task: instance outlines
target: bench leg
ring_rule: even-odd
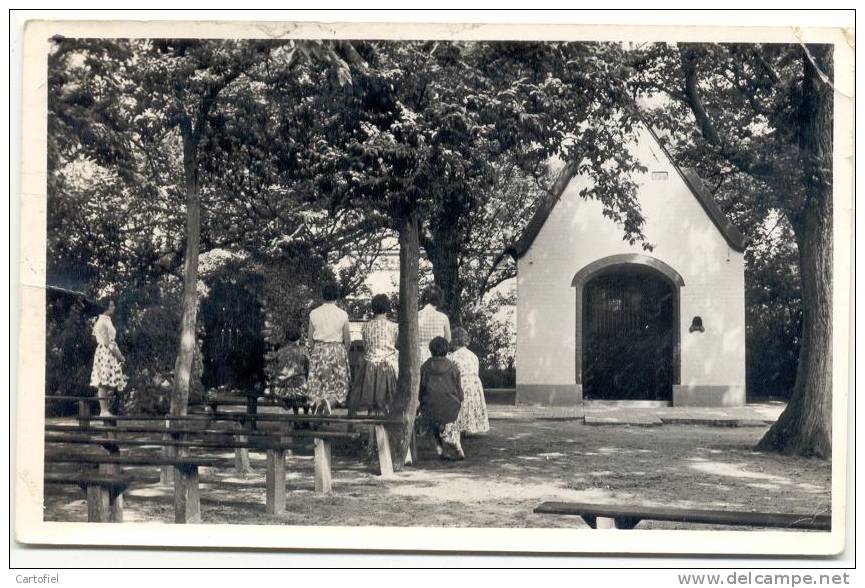
[[[175,484],[175,523],[201,523],[200,500],[198,470],[197,466],[174,466]]]
[[[109,516],[110,522],[123,522],[123,504],[124,500],[122,491],[118,492],[113,489],[106,489],[106,493],[108,498]],[[100,472],[112,475],[116,475],[121,473],[121,467],[117,464],[100,464],[98,468]],[[116,454],[119,452],[111,452]]]
[[[414,465],[419,465],[419,455],[417,447],[417,430],[413,427],[410,441],[409,452],[409,456],[407,464]]]
[[[634,517],[616,517],[615,520],[615,528],[620,529],[634,529],[641,520],[641,519]]]
[[[79,427],[86,428],[90,426],[90,421],[91,413],[90,402],[89,398],[84,400],[78,400],[79,414],[78,418],[79,422]]]
[[[582,517],[589,526],[594,529],[634,529],[641,520],[635,517],[618,517],[614,518],[602,517],[597,517],[590,515],[583,515]]]
[[[318,493],[328,493],[332,492],[331,464],[331,449],[329,441],[317,438],[313,441],[315,445],[314,452],[315,490]]]
[[[248,475],[251,471],[249,456],[249,452],[247,448],[235,448],[235,467],[238,474],[244,475]],[[247,440],[247,436],[239,437],[239,441],[246,442]]]
[[[615,520],[614,518],[600,517],[596,517],[596,524],[594,528],[599,529],[616,529]]]
[[[267,513],[272,515],[284,513],[286,504],[286,483],[285,450],[267,450],[267,457],[266,488],[266,507]]]
[[[249,457],[249,450],[246,448],[235,448],[235,468],[238,474],[245,476],[251,473],[251,467]],[[245,443],[248,441],[248,436],[242,435],[237,437],[240,442]]]
[[[121,491],[113,490],[109,492],[110,522],[118,523],[123,522],[123,492]]]
[[[162,466],[160,473],[160,484],[165,485],[173,485],[175,481],[174,476],[174,467],[169,465],[167,466]],[[167,459],[174,459],[177,455],[177,450],[176,446],[166,445],[162,449],[163,456]],[[163,437],[165,441],[171,441],[173,437],[169,434],[164,434]]]
[[[103,486],[96,484],[88,484],[86,488],[88,516],[88,522],[99,522],[103,523],[110,522],[111,510],[110,498],[108,489]]]
[[[122,497],[120,497],[120,504],[115,506],[116,502],[108,487],[95,484],[89,484],[86,489],[88,509],[88,522],[112,522],[115,515],[115,509],[119,508],[122,513]],[[101,464],[96,467],[98,472],[108,474],[119,473],[120,469],[119,465],[111,464]],[[117,448],[112,448],[107,451],[111,454],[118,454]]]
[[[280,442],[287,444],[292,444],[294,440],[293,437],[289,436],[284,436],[280,438]],[[285,452],[286,456],[290,458],[294,456],[293,450],[288,448]]]
[[[376,443],[378,453],[381,477],[384,479],[393,479],[394,473],[389,441],[387,433],[383,425],[376,425],[375,430]]]

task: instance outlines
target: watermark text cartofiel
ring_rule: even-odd
[[[55,584],[59,583],[59,574],[52,574],[44,573],[42,574],[33,574],[29,575],[21,574],[16,574],[15,579],[16,584]]]
[[[850,584],[850,573],[826,574],[813,574],[737,572],[727,574],[678,574],[678,581],[680,585],[756,585],[783,586],[820,585],[825,586]]]

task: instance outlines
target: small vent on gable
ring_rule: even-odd
[[[651,175],[652,181],[668,181],[668,172],[664,171],[653,171]]]

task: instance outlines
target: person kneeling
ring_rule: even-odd
[[[419,398],[419,427],[421,431],[431,433],[435,441],[437,452],[442,459],[451,459],[460,460],[465,458],[460,442],[460,432],[455,423],[457,419],[463,399],[463,394],[459,369],[454,362],[446,358],[449,347],[447,340],[442,337],[436,337],[430,342],[429,347],[432,356],[421,366]]]

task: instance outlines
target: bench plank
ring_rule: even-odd
[[[129,415],[109,417],[99,416],[90,417],[95,421],[105,420],[122,422],[127,421],[200,421],[204,422],[217,420],[236,421],[250,420],[282,422],[305,422],[327,424],[353,424],[359,426],[369,426],[395,424],[400,424],[402,419],[373,416],[333,416],[311,415],[299,415],[280,413],[259,413],[251,414],[244,412],[218,412],[209,414],[169,415],[164,416],[148,415]]]
[[[270,449],[309,449],[311,445],[297,442],[268,442],[256,440],[242,441],[238,440],[219,442],[221,441],[189,440],[184,441],[157,439],[130,439],[102,438],[63,434],[59,435],[45,435],[45,443],[88,444],[93,445],[118,446],[153,446],[222,449],[228,450],[238,448],[245,448],[263,451]]]
[[[532,511],[538,514],[548,514],[581,516],[593,527],[592,519],[610,519],[621,520],[621,526],[617,523],[616,528],[632,528],[641,520],[653,520],[685,523],[747,526],[831,531],[831,517],[824,515],[705,510],[647,507],[629,507],[618,505],[608,505],[561,502],[543,502]]]
[[[215,429],[203,429],[148,426],[87,427],[72,425],[61,425],[45,424],[45,432],[68,433],[91,433],[95,434],[112,433],[121,433],[125,434],[146,433],[160,434],[167,433],[172,435],[189,434],[232,437],[244,436],[253,437],[262,437],[266,438],[287,436],[298,437],[315,437],[337,439],[356,440],[360,438],[360,433],[337,431],[294,430],[277,431],[271,430],[244,431]]]
[[[46,453],[45,461],[51,463],[109,464],[136,466],[186,466],[207,467],[227,467],[233,464],[230,460],[218,458],[185,456],[173,458],[167,458],[162,455],[149,456],[143,455],[133,455],[111,454],[103,455]]]

